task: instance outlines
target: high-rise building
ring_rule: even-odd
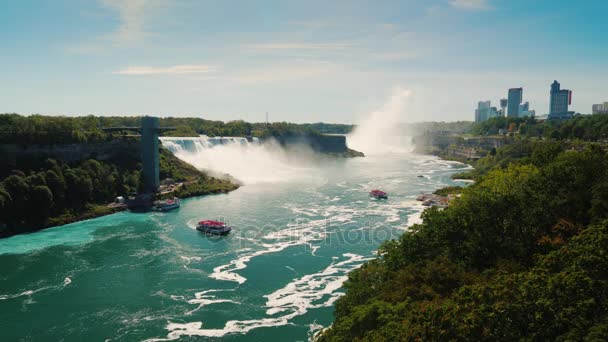
[[[592,114],[600,114],[602,113],[604,109],[604,105],[602,104],[593,104],[592,107]]]
[[[608,114],[608,102],[604,102],[603,104],[593,104],[592,107],[592,114]]]
[[[480,122],[488,120],[490,118],[495,117],[499,115],[496,107],[492,107],[491,105],[491,101],[480,101],[476,110],[475,111],[475,122]]]
[[[561,89],[560,84],[556,80],[551,84],[550,97],[550,109],[548,119],[562,119],[571,117],[573,115],[568,111],[568,107],[571,103],[572,99],[572,92],[567,89]]]
[[[526,112],[529,110],[529,102],[524,102],[519,105],[519,113]]]
[[[531,116],[535,116],[535,112],[534,110],[530,110],[529,106],[529,102],[525,102],[519,105],[519,117]]]
[[[519,105],[521,104],[523,97],[523,88],[519,88],[512,88],[508,90],[507,111],[508,109],[507,116],[510,117],[519,117]]]
[[[501,114],[502,116],[506,116],[506,110],[508,102],[508,100],[503,98],[504,99],[500,99]]]

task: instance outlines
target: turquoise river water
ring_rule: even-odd
[[[400,153],[343,160],[316,161],[301,165],[287,161],[269,162],[262,158],[267,152],[252,151],[248,155],[261,155],[256,161],[240,160],[241,166],[233,171],[238,175],[255,174],[239,189],[229,194],[185,199],[178,210],[166,213],[122,213],[0,240],[0,341],[162,341],[166,340],[289,341],[307,341],[316,332],[332,323],[333,305],[342,293],[341,285],[349,272],[371,258],[381,242],[396,237],[420,217],[421,206],[414,198],[421,192],[457,184],[449,176],[466,166],[428,156]],[[223,238],[206,237],[195,230],[195,222],[204,218],[224,220],[234,227],[233,234]],[[374,188],[386,190],[390,196],[387,201],[371,200],[367,193]],[[215,156],[232,156],[228,150]],[[173,148],[177,154],[186,152]],[[191,150],[190,159],[197,154]]]

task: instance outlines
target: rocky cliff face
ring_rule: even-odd
[[[343,135],[312,135],[310,136],[299,136],[275,137],[278,143],[287,147],[299,144],[309,146],[313,151],[326,154],[344,157],[364,157],[363,153],[347,148],[346,137]]]
[[[139,162],[141,158],[141,143],[138,141],[129,141],[115,140],[106,142],[77,144],[32,145],[22,146],[15,144],[0,144],[0,153],[3,161],[2,168],[4,172],[14,169],[36,169],[38,164],[43,165],[44,161],[49,158],[61,160],[70,163],[85,159],[93,159],[104,161],[135,163]]]

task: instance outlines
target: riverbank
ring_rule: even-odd
[[[53,227],[113,214],[126,209],[124,207],[107,204],[118,196],[125,196],[139,188],[140,174],[137,163],[130,158],[114,157],[103,163],[92,159],[77,161],[72,164],[62,163],[51,160],[46,161],[43,168],[27,177],[23,171],[14,171],[14,175],[8,177],[0,185],[0,206],[8,203],[2,198],[9,198],[15,208],[11,211],[3,207],[2,218],[7,220],[0,223],[0,239],[24,233],[30,233]],[[162,179],[169,179],[182,184],[176,191],[166,192],[157,197],[162,198],[176,196],[182,198],[225,193],[238,189],[239,183],[228,176],[224,179],[212,177],[179,159],[166,149],[160,148],[160,175]],[[36,206],[35,220],[27,220],[32,217],[31,206]],[[3,193],[4,188],[9,191]]]
[[[185,183],[176,191],[164,193],[162,196],[158,196],[159,199],[177,197],[181,199],[218,194],[224,194],[238,189],[240,185],[232,182],[211,177],[207,182],[202,182],[196,181]],[[110,204],[106,205],[92,205],[83,212],[75,214],[67,213],[60,216],[49,218],[47,225],[40,229],[33,230],[32,232],[44,229],[51,228],[68,224],[113,214],[128,210],[123,206],[115,206]]]

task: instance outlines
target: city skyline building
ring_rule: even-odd
[[[593,104],[592,107],[592,114],[608,114],[608,102],[602,102],[604,103],[597,104]]]
[[[528,101],[527,101],[519,105],[519,111],[518,116],[520,117],[531,116],[535,116],[536,113],[535,110],[530,110]]]
[[[489,100],[487,101],[480,101],[479,100],[477,109],[475,111],[475,122],[482,122],[487,120],[493,117],[495,117],[499,116],[499,113],[496,107],[492,107],[491,105],[491,101]]]
[[[568,107],[572,102],[572,91],[566,89],[562,89],[560,84],[557,80],[553,80],[555,81],[551,84],[550,97],[549,119],[562,119],[571,117],[574,114],[568,111]]]
[[[522,102],[523,96],[523,87],[517,88],[511,88],[508,90],[507,109],[507,117],[519,117],[519,107]]]
[[[500,98],[501,115],[501,116],[505,117],[506,115],[506,109],[508,104],[508,100],[504,98],[502,98],[501,100]]]

